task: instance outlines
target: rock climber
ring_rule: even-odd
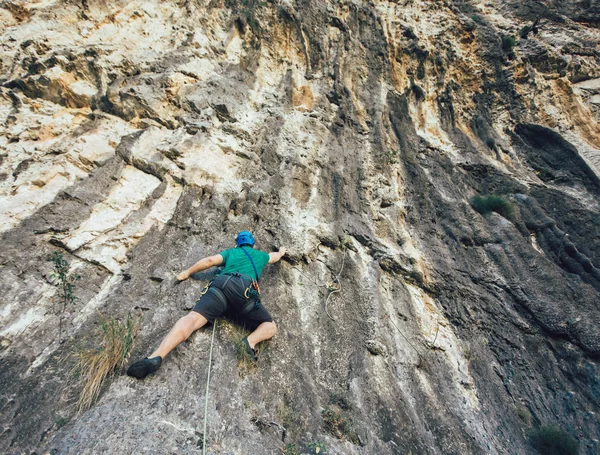
[[[280,248],[278,252],[267,253],[254,248],[255,241],[253,235],[247,231],[237,233],[235,248],[225,250],[218,254],[202,259],[188,269],[177,275],[177,280],[184,281],[191,275],[214,266],[224,265],[223,270],[204,289],[201,296],[190,313],[179,319],[155,351],[148,357],[134,363],[127,369],[127,374],[138,379],[142,379],[159,369],[165,356],[194,332],[202,327],[208,322],[214,323],[215,319],[223,315],[253,331],[243,342],[244,347],[252,360],[257,361],[256,344],[273,337],[276,333],[276,326],[271,316],[260,300],[260,289],[257,282],[265,265],[278,262],[286,253],[286,248]]]

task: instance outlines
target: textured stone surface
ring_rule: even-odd
[[[600,357],[600,116],[599,6],[597,1],[554,2],[528,1],[273,2],[43,1],[6,1],[0,5],[0,293],[0,452],[5,453],[201,453],[203,421],[207,417],[209,454],[274,454],[286,443],[324,442],[330,454],[529,454],[528,424],[520,418],[526,408],[534,425],[559,425],[580,441],[582,454],[599,451]],[[211,328],[202,329],[167,358],[158,373],[139,383],[118,372],[91,410],[76,416],[73,403],[78,391],[71,378],[72,354],[98,340],[99,313],[123,319],[128,312],[145,315],[133,356],[146,356],[177,319],[194,304],[211,271],[177,285],[174,276],[200,258],[231,246],[236,231],[253,230],[262,249],[289,247],[288,257],[263,274],[264,301],[278,323],[279,332],[262,353],[258,368],[247,371],[236,363],[233,343],[241,331],[222,321],[216,329],[208,414],[203,415]],[[65,314],[67,341],[59,345],[55,290],[47,255],[61,250],[81,279],[76,285],[77,302]],[[476,194],[498,194],[513,205],[512,215],[478,214],[468,202]],[[352,422],[352,430],[341,440],[326,430],[322,410],[333,409]],[[521,39],[518,32],[538,19],[536,29]],[[514,48],[502,47],[502,36],[517,37]],[[337,276],[342,290],[327,297]]]

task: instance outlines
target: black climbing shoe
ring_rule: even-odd
[[[148,375],[157,371],[160,367],[163,359],[159,356],[150,359],[145,358],[130,365],[127,371],[127,375],[133,377],[137,379],[143,379]]]
[[[258,360],[256,350],[250,347],[250,346],[248,341],[246,337],[243,341],[244,346],[249,357],[255,362]]]

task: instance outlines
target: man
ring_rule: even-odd
[[[148,357],[132,364],[127,370],[127,374],[140,380],[154,372],[160,367],[165,356],[194,332],[209,322],[213,323],[216,318],[226,315],[253,331],[243,342],[249,355],[256,361],[256,343],[272,338],[276,332],[276,326],[272,318],[260,301],[258,280],[265,265],[278,262],[286,253],[286,248],[282,248],[277,252],[268,253],[254,249],[254,238],[250,232],[242,231],[236,237],[237,247],[223,251],[219,254],[201,259],[189,269],[176,276],[179,281],[187,279],[191,274],[202,271],[214,266],[224,265],[224,269],[205,289],[202,296],[188,315],[180,318],[155,351]]]

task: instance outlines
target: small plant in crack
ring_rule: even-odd
[[[531,413],[529,411],[526,407],[522,406],[518,406],[515,408],[515,412],[523,424],[528,426],[531,425],[532,417]]]
[[[294,444],[290,443],[285,445],[285,446],[281,448],[281,454],[284,455],[299,455],[299,450],[297,446]]]
[[[326,446],[323,442],[319,441],[318,441],[308,444],[309,453],[312,455],[325,455],[327,454],[327,450]]]
[[[58,289],[58,303],[59,307],[57,311],[59,319],[59,343],[63,342],[62,337],[62,333],[64,314],[68,306],[73,305],[77,298],[74,294],[75,282],[81,278],[79,275],[69,274],[69,264],[61,252],[55,251],[47,258],[53,263],[54,269],[49,278]]]
[[[399,162],[399,158],[400,154],[399,150],[387,150],[385,153],[386,156],[386,160],[388,164],[396,164]]]
[[[507,200],[500,196],[494,195],[481,196],[477,195],[470,200],[471,206],[479,213],[483,215],[487,214],[493,211],[510,220],[514,216],[515,212],[514,206]]]
[[[329,408],[322,411],[322,417],[327,431],[337,438],[340,439],[344,439],[348,440],[354,444],[359,444],[360,440],[356,432],[352,426],[351,420],[345,417],[340,413],[333,409]]]

